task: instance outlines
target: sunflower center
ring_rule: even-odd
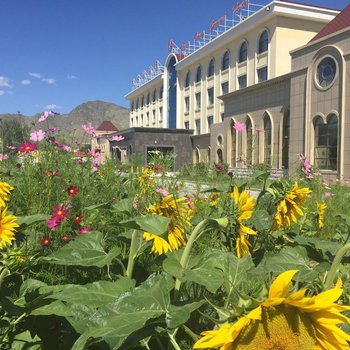
[[[301,350],[311,350],[315,348],[316,342],[316,335],[312,322],[308,316],[302,313],[296,308],[285,305],[280,305],[275,307],[263,308],[262,315],[262,320],[253,322],[235,340],[233,348],[239,350]]]

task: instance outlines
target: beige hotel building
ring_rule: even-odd
[[[156,69],[150,69],[134,81],[134,89],[125,96],[130,102],[130,128],[148,132],[158,129],[176,129],[178,133],[186,132],[191,141],[187,151],[191,162],[225,162],[233,169],[248,168],[252,165],[264,163],[279,171],[294,171],[298,163],[298,154],[303,154],[326,175],[331,178],[350,179],[350,171],[350,103],[350,4],[343,11],[288,1],[274,1],[261,7],[245,0],[232,8],[232,18],[226,15],[211,24],[209,31],[197,33],[193,42],[177,46],[173,40],[169,41],[169,53],[162,67],[158,61]],[[167,147],[172,144],[176,153],[176,132],[165,141]],[[234,128],[243,125],[243,131],[238,131]],[[161,149],[162,143],[156,145]]]

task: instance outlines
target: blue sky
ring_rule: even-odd
[[[163,63],[168,53],[167,44],[171,37],[178,45],[192,39],[195,33],[209,28],[210,22],[222,16],[225,12],[229,15],[234,4],[240,2],[235,0],[147,0],[1,0],[0,17],[0,113],[15,113],[19,110],[22,114],[30,115],[51,109],[61,113],[67,113],[81,103],[93,100],[102,100],[128,107],[128,102],[123,98],[131,89],[131,80],[158,60]],[[305,0],[307,3],[334,8],[344,8],[350,0]],[[251,2],[266,4],[269,0],[251,0]]]

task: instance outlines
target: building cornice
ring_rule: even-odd
[[[252,85],[242,89],[234,91],[224,95],[216,96],[221,100],[225,101],[230,98],[235,97],[254,92],[255,90],[259,90],[265,88],[278,84],[284,81],[290,80],[292,73],[287,73],[289,74],[282,75],[272,79]]]
[[[278,16],[287,16],[290,18],[308,19],[317,20],[322,23],[329,23],[340,11],[319,7],[315,7],[311,5],[280,1],[272,1],[271,3],[265,6],[249,17],[243,20],[238,24],[220,35],[199,49],[183,59],[178,63],[175,66],[177,70],[181,70],[199,60],[205,56],[208,56],[214,52],[220,47],[224,47],[235,38],[243,37],[248,32],[252,30],[252,28],[260,26],[263,23]]]
[[[135,97],[138,96],[151,88],[161,82],[162,82],[164,73],[162,73],[152,79],[145,84],[138,88],[130,92],[126,95],[123,97],[125,98],[129,100],[130,100]]]

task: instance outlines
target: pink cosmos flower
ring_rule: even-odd
[[[238,132],[242,132],[246,129],[246,125],[245,124],[240,122],[236,122],[233,126],[233,130],[234,129]]]
[[[52,219],[50,219],[46,221],[47,225],[51,231],[55,231],[59,226],[61,223],[61,222],[51,218]]]
[[[8,159],[8,155],[6,154],[1,154],[0,152],[0,161],[2,161]]]
[[[62,149],[65,151],[70,152],[71,151],[71,147],[67,145],[63,145]]]
[[[56,129],[58,128],[52,127],[54,128],[49,128],[49,131],[53,133],[58,130]]]
[[[165,197],[169,195],[169,193],[166,189],[162,188],[158,188],[157,187],[156,192],[161,194]]]
[[[126,139],[122,136],[117,135],[113,136],[110,138],[109,137],[109,141],[120,141]]]
[[[95,135],[96,133],[96,131],[92,125],[92,124],[90,121],[89,123],[82,125],[83,130],[87,133],[91,135]]]
[[[16,146],[8,145],[7,148],[11,150],[15,150],[18,148]]]
[[[52,112],[50,111],[45,111],[40,117],[38,121],[40,122],[44,122],[51,114],[52,116]]]
[[[133,209],[137,209],[137,199],[138,198],[134,197],[132,205]]]
[[[31,152],[36,150],[37,149],[37,145],[29,142],[21,142],[20,147],[18,149],[19,153],[23,153],[28,154]]]
[[[91,226],[83,226],[82,228],[78,230],[78,234],[83,234],[87,233],[92,232],[92,230]]]
[[[46,133],[41,129],[37,130],[39,131],[35,131],[30,134],[30,140],[36,142],[42,141],[45,137]]]
[[[332,193],[328,191],[326,191],[324,195],[326,197],[331,197],[332,195]]]
[[[82,158],[78,158],[75,160],[76,164],[82,164],[83,163],[83,159]]]
[[[185,201],[190,209],[193,209],[193,203],[190,197],[189,196],[185,196]]]

